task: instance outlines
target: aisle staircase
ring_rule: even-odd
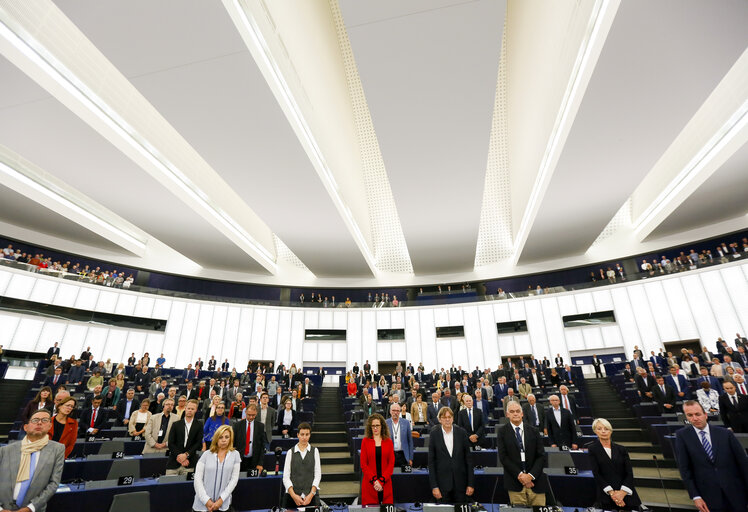
[[[310,443],[319,448],[323,475],[320,487],[320,498],[328,504],[343,502],[349,504],[359,495],[360,483],[355,473],[353,463],[348,444],[340,392],[338,386],[322,388],[315,413],[315,424]]]
[[[674,459],[664,459],[659,447],[652,444],[649,440],[639,421],[606,379],[599,379],[586,378],[587,396],[595,419],[601,417],[607,419],[613,427],[613,441],[626,447],[629,452],[633,467],[636,489],[643,503],[652,509],[666,511],[670,509],[674,511],[696,510],[684,487]],[[652,456],[658,457],[656,463]]]

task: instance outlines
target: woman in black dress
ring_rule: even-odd
[[[634,478],[632,466],[627,450],[622,446],[611,442],[613,428],[605,418],[599,418],[593,421],[592,429],[599,438],[587,445],[589,452],[592,470],[596,483],[596,499],[595,506],[606,510],[623,508],[630,509],[638,508],[642,503],[634,487]]]

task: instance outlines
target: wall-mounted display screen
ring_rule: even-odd
[[[614,313],[611,309],[610,311],[604,311],[581,314],[563,316],[564,327],[573,327],[596,326],[603,324],[615,323],[616,321]]]
[[[464,337],[464,326],[447,326],[443,327],[436,327],[436,338],[455,338]]]
[[[518,320],[520,321],[500,322],[496,324],[498,334],[514,334],[522,332],[527,332],[527,324],[525,320]]]
[[[405,340],[405,333],[404,329],[377,329],[377,340],[382,341]]]
[[[346,330],[324,329],[305,329],[305,341],[323,341],[327,342],[332,341],[346,341]]]

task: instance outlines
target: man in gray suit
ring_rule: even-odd
[[[263,392],[261,396],[260,405],[258,412],[258,419],[263,423],[265,431],[266,441],[265,450],[267,450],[272,439],[272,435],[276,422],[277,411],[268,405],[269,401],[269,396],[267,392]]]
[[[51,427],[51,414],[48,409],[43,408],[34,412],[24,426],[26,437],[20,442],[10,444],[0,448],[0,472],[3,476],[0,480],[0,510],[31,510],[30,505],[37,512],[44,512],[48,501],[55,493],[60,482],[64,463],[64,445],[50,440],[47,434]]]

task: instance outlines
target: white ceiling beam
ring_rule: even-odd
[[[272,232],[265,224],[155,109],[57,7],[50,0],[37,0],[21,3],[3,0],[0,4],[0,53],[147,172],[164,187],[183,201],[220,232],[272,274],[278,271]]]
[[[710,95],[658,161],[632,195],[634,232],[638,241],[643,241],[736,152],[748,142],[748,50],[746,50]]]
[[[581,41],[559,108],[528,198],[514,235],[514,245],[511,262],[514,266],[518,263],[550,182],[577,113],[620,4],[620,0],[595,0],[584,36]]]

